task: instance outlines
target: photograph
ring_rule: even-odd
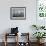
[[[10,10],[10,19],[13,20],[22,20],[26,19],[26,7],[11,7]]]

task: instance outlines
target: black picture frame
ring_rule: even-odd
[[[10,10],[10,19],[13,20],[25,20],[26,18],[26,7],[11,7]]]

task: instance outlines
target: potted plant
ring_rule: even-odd
[[[36,37],[38,42],[41,43],[40,41],[42,38],[46,38],[43,36],[46,36],[46,33],[44,32],[35,32],[33,35]]]
[[[42,29],[45,29],[45,26],[42,26],[32,25],[33,29],[35,26],[36,30]]]
[[[45,29],[45,26],[41,26],[40,29]]]
[[[36,29],[37,31],[38,29],[37,25],[32,25],[32,27]]]

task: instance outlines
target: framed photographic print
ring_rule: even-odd
[[[13,20],[22,20],[26,19],[26,7],[11,7],[10,10],[10,19]]]

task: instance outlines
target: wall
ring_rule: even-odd
[[[10,30],[6,30],[12,27],[17,27],[15,26],[19,27],[19,32],[30,32],[30,36],[32,36],[32,32],[33,32],[31,28],[32,23],[33,24],[36,24],[36,0],[0,0],[0,34],[2,34],[6,32],[10,32]],[[10,20],[10,7],[26,7],[26,20]]]

